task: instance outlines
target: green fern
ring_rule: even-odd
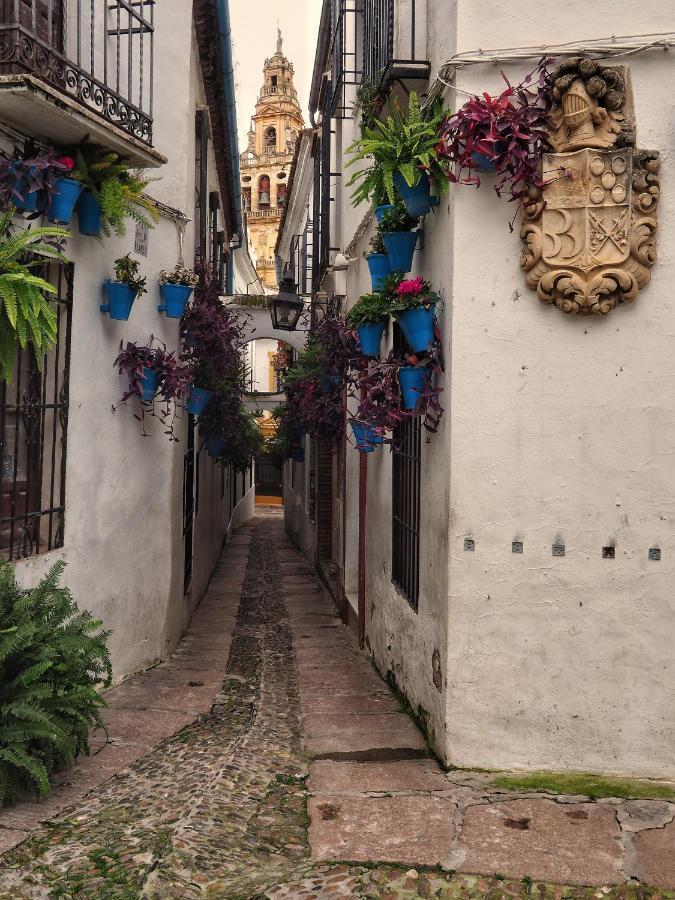
[[[438,157],[435,149],[438,142],[438,129],[445,113],[439,108],[435,109],[429,118],[423,118],[416,92],[411,92],[407,111],[403,111],[397,98],[393,102],[393,112],[383,121],[374,118],[370,126],[364,128],[363,135],[346,150],[352,157],[346,165],[350,166],[361,160],[372,159],[374,164],[353,174],[348,183],[350,187],[357,185],[352,197],[353,205],[373,199],[379,204],[386,196],[392,205],[396,202],[394,175],[399,172],[410,187],[414,187],[426,173],[431,179],[436,190],[442,191],[447,188],[448,181],[444,160]]]
[[[22,230],[15,234],[10,232],[14,210],[10,208],[0,218],[0,378],[9,383],[12,379],[18,348],[26,349],[29,343],[33,345],[37,364],[41,369],[44,355],[55,345],[57,333],[57,318],[47,296],[56,294],[56,288],[46,280],[32,273],[30,269],[43,264],[45,259],[65,261],[58,249],[45,243],[45,239],[62,239],[69,236],[69,231],[51,226]],[[28,254],[35,258],[29,261]]]
[[[73,152],[76,164],[72,177],[84,184],[86,188],[94,194],[100,204],[102,213],[102,231],[107,237],[113,233],[122,238],[126,232],[126,219],[129,218],[151,229],[160,218],[156,205],[144,193],[149,184],[156,179],[146,178],[137,171],[132,170],[128,161],[115,152],[90,143],[86,138]]]
[[[100,710],[106,704],[96,688],[111,682],[111,666],[106,644],[108,632],[101,631],[101,624],[87,612],[79,611],[68,590],[58,584],[65,564],[58,562],[32,591],[17,587],[12,567],[4,561],[0,566],[0,694],[0,804],[15,801],[28,790],[44,796],[49,790],[49,777],[52,772],[71,764],[79,753],[88,751],[88,736],[91,728],[102,725]]]

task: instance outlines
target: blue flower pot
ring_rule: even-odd
[[[484,173],[494,173],[496,170],[496,162],[484,153],[478,150],[474,150],[471,154],[471,160],[477,170]],[[504,141],[497,141],[494,146],[494,150],[498,154],[504,153],[508,146],[508,142]]]
[[[100,204],[94,194],[89,191],[85,190],[81,195],[77,203],[78,225],[80,234],[88,236],[99,236],[102,226],[102,212]]]
[[[188,413],[194,415],[198,416],[202,414],[206,406],[213,395],[213,391],[192,386],[190,390],[187,408]]]
[[[305,461],[305,451],[303,447],[291,447],[291,460],[295,462],[301,463]]]
[[[394,183],[403,200],[409,215],[415,217],[420,217],[425,215],[430,211],[431,207],[439,202],[437,198],[432,198],[430,194],[430,181],[424,173],[420,180],[415,186],[411,188],[400,173],[394,173]]]
[[[157,307],[158,311],[165,312],[167,317],[174,318],[181,318],[185,311],[186,306],[192,292],[192,287],[180,284],[161,284],[160,289],[163,303]]]
[[[387,212],[394,208],[392,204],[385,204],[375,208],[375,212],[376,218],[378,223],[380,223]]]
[[[361,352],[364,356],[375,357],[379,356],[381,340],[387,323],[383,322],[365,323],[357,327],[357,331]]]
[[[82,184],[72,179],[61,178],[56,180],[53,193],[52,193],[47,213],[49,221],[58,224],[70,224],[76,204],[81,194],[84,189]]]
[[[409,272],[412,266],[413,257],[418,238],[418,231],[410,231],[408,232],[394,232],[386,233],[382,235],[389,259],[390,267],[392,272],[405,273]]]
[[[159,374],[157,370],[148,367],[144,367],[143,372],[143,378],[141,382],[141,399],[145,402],[152,402],[154,399],[157,392],[158,380]]]
[[[221,456],[225,448],[225,439],[217,434],[212,434],[207,437],[205,443],[207,452],[213,459]]]
[[[40,194],[39,190],[28,192],[28,183],[26,178],[22,176],[17,176],[14,181],[12,188],[13,193],[11,202],[17,211],[32,212],[37,212],[39,208]],[[9,170],[14,174],[18,163],[14,163]],[[34,176],[36,167],[30,167],[30,173]]]
[[[404,366],[399,369],[399,381],[401,388],[403,407],[406,410],[415,410],[420,396],[420,392],[424,390],[426,379],[426,369],[409,366]]]
[[[320,384],[321,390],[327,394],[331,393],[337,386],[341,384],[341,377],[334,375],[325,375],[321,377]]]
[[[435,339],[434,331],[435,309],[435,303],[427,307],[421,306],[407,310],[397,315],[398,322],[405,338],[411,349],[415,352],[427,351]]]
[[[128,320],[132,306],[136,297],[137,293],[136,289],[131,287],[125,283],[116,282],[106,279],[104,282],[104,289],[109,303],[100,305],[100,311],[109,313],[110,319],[121,320]]]
[[[372,290],[380,290],[384,289],[387,280],[391,272],[388,254],[371,254],[366,257],[371,277]]]
[[[366,423],[354,419],[350,419],[350,423],[356,443],[356,448],[361,452],[365,452],[369,453],[374,451],[376,445],[381,445],[384,441],[384,437],[376,431],[374,427]]]

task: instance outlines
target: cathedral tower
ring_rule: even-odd
[[[249,236],[258,274],[265,287],[276,287],[274,251],[279,224],[286,197],[287,182],[297,136],[304,124],[293,81],[294,69],[292,63],[283,55],[281,31],[279,32],[276,53],[264,63],[264,81],[258,99],[246,150],[240,156],[243,200]]]

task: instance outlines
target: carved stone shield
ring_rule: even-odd
[[[556,71],[552,120],[558,126],[551,132],[550,143],[559,152],[544,154],[542,162],[542,186],[525,209],[521,235],[525,243],[520,263],[528,285],[536,291],[540,300],[570,314],[603,315],[620,303],[633,301],[648,281],[655,258],[656,212],[660,195],[658,152],[635,149],[634,126],[625,115],[629,82],[625,70],[601,67],[593,60],[576,59],[561,64]]]
[[[557,178],[543,188],[544,207],[542,217],[543,239],[542,259],[551,266],[570,266],[588,272],[597,266],[618,265],[626,261],[629,255],[628,235],[630,226],[632,155],[628,149],[611,152],[585,149],[572,154],[547,154],[544,158],[545,171],[567,172],[566,177]]]

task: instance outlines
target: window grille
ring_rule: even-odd
[[[392,580],[414,609],[418,610],[419,588],[420,516],[421,449],[421,421],[418,417],[403,420],[394,432],[392,476]]]
[[[205,111],[201,109],[196,112],[195,126],[195,255],[205,261],[207,257],[207,231],[208,227],[207,214],[208,191],[207,182],[208,150],[208,128]]]
[[[2,464],[2,487],[0,495],[0,557],[15,560],[43,553],[63,546],[64,532],[71,325],[73,289],[73,268],[71,264],[49,263],[34,272],[52,283],[58,289],[54,306],[57,317],[57,338],[55,346],[44,358],[41,372],[32,348],[19,350],[12,383],[0,386],[0,456]]]
[[[331,94],[331,112],[336,119],[353,118],[352,103],[348,102],[347,87],[358,85],[361,81],[362,73],[359,67],[357,57],[358,0],[335,0],[332,11],[331,60],[332,87]]]

